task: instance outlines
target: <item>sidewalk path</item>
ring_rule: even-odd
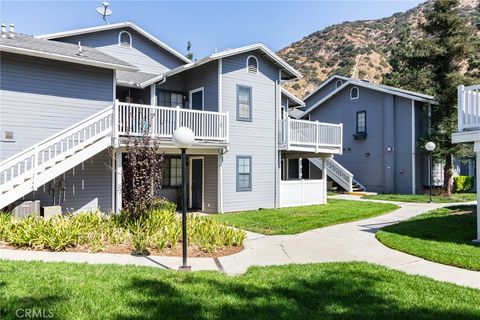
[[[279,265],[291,263],[308,263],[331,262],[364,261],[381,265],[411,274],[422,275],[434,279],[480,289],[480,272],[476,272],[432,262],[388,248],[375,239],[375,234],[380,228],[409,218],[427,211],[455,204],[397,203],[401,208],[391,213],[363,220],[312,230],[296,235],[266,236],[249,232],[245,245],[245,251],[229,256],[217,258],[190,258],[188,261],[193,270],[216,270],[230,274],[242,274],[252,265]],[[153,266],[171,269],[177,269],[181,262],[181,257],[161,257],[157,256],[139,257],[123,254],[60,253],[0,249],[0,259],[19,260],[32,260],[101,263],[130,264],[146,266]],[[355,196],[338,196],[339,198],[360,200]]]

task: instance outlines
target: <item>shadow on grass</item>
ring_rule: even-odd
[[[480,319],[479,314],[454,304],[449,307],[433,306],[429,303],[433,297],[424,297],[428,291],[449,294],[436,286],[441,285],[430,280],[420,280],[432,284],[434,288],[417,287],[416,278],[408,278],[407,284],[401,283],[407,276],[403,275],[397,278],[398,272],[391,276],[392,271],[385,272],[383,268],[369,267],[363,272],[360,267],[347,267],[346,270],[337,267],[319,272],[311,270],[301,274],[281,272],[281,267],[268,274],[255,268],[242,277],[212,277],[212,274],[186,274],[170,279],[147,279],[136,277],[122,290],[137,292],[141,298],[130,301],[129,309],[133,309],[135,314],[120,314],[115,317],[121,319],[235,319],[454,319]],[[405,286],[406,292],[394,292],[397,286]]]
[[[445,209],[440,209],[436,211],[443,210],[442,213],[425,214],[409,220],[385,227],[382,230],[388,233],[396,234],[424,240],[429,240],[459,244],[467,244],[473,246],[472,241],[476,235],[476,215],[471,212],[477,207],[473,206],[450,206]]]
[[[11,296],[7,294],[8,287],[6,282],[0,281],[0,320],[26,318],[58,318],[55,313],[56,306],[66,300],[61,296],[53,292],[47,293],[41,297],[33,295]]]

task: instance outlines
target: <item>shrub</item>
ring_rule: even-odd
[[[463,192],[467,192],[471,191],[474,185],[474,178],[469,176],[456,176],[458,177],[454,177],[454,183],[453,188],[454,186],[454,192],[458,193]]]
[[[31,216],[21,219],[17,219],[8,214],[0,214],[0,239],[14,246],[59,251],[74,247],[83,246],[93,252],[104,251],[107,245],[130,244],[134,254],[148,254],[151,249],[161,250],[174,247],[181,241],[181,218],[175,214],[176,205],[163,199],[154,203],[155,209],[143,213],[134,219],[127,213],[122,213],[118,215],[106,215],[99,212],[85,212],[54,217],[50,219],[46,219],[36,216]],[[213,252],[222,246],[242,246],[247,234],[241,230],[236,230],[209,219],[202,219],[197,216],[189,215],[187,222],[189,245],[194,245],[209,253]]]

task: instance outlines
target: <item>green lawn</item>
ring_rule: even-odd
[[[469,289],[364,263],[335,263],[251,268],[245,275],[232,277],[215,272],[182,273],[145,267],[32,262],[0,261],[0,311],[1,319],[17,319],[15,315],[17,309],[44,310],[52,313],[54,319],[273,319],[435,319],[480,319],[480,290]]]
[[[477,208],[474,206],[456,206],[458,207],[443,208],[426,213],[392,226],[385,227],[376,234],[378,240],[389,247],[401,251],[433,261],[468,269],[480,271],[480,246],[475,245],[471,242],[476,236],[476,216],[471,212]]]
[[[402,202],[406,202],[429,203],[429,195],[422,195],[400,194],[379,194],[377,195],[367,195],[362,197],[365,199],[380,200],[384,200]],[[432,202],[439,203],[452,203],[459,202],[476,201],[476,193],[457,193],[452,195],[452,197],[434,196],[432,198]]]
[[[243,229],[263,234],[271,235],[286,234],[294,234],[331,225],[363,219],[389,212],[399,208],[396,205],[372,202],[329,199],[327,204],[310,206],[275,209],[269,209],[210,215],[211,218],[220,222]]]

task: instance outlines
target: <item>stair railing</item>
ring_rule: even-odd
[[[113,108],[110,106],[89,117],[65,129],[20,152],[5,160],[0,163],[0,193],[8,190],[30,179],[32,183],[32,190],[38,187],[35,182],[36,175],[59,162],[90,144],[101,138],[111,134],[113,125]]]

